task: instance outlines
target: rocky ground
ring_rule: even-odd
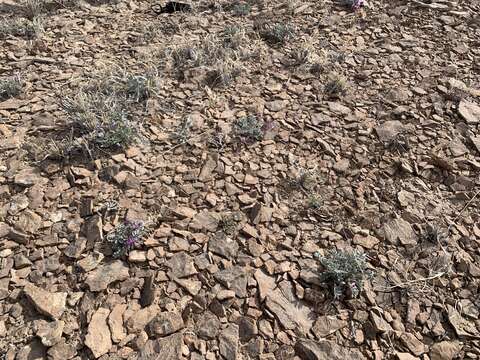
[[[269,359],[421,359],[425,360],[480,359],[480,193],[480,1],[373,1],[355,11],[337,1],[265,0],[193,3],[192,11],[157,14],[146,1],[87,3],[62,0],[46,3],[1,0],[0,15],[0,359],[59,359]],[[115,118],[128,124],[113,142],[106,143],[97,121]],[[332,278],[327,261],[337,254],[350,254],[349,262],[339,263]]]

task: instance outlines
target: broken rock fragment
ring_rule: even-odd
[[[62,315],[65,310],[67,294],[66,292],[60,292],[52,293],[47,291],[28,283],[24,288],[24,292],[25,294],[33,304],[37,310],[41,313],[50,317],[53,319],[59,319]]]
[[[85,281],[89,287],[91,291],[102,291],[106,289],[111,283],[124,280],[129,277],[129,268],[122,263],[124,262],[117,260],[102,266],[89,273]]]
[[[95,358],[98,358],[108,352],[112,346],[111,335],[110,330],[107,324],[107,319],[110,313],[109,309],[103,308],[99,308],[93,315],[91,320],[88,326],[88,332],[85,338],[85,344],[92,352]]]

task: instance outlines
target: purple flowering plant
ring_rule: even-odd
[[[113,256],[117,258],[127,254],[132,249],[136,246],[143,240],[142,238],[145,233],[145,224],[141,221],[130,220],[126,220],[120,224],[111,232],[106,237],[107,241],[111,243],[112,248],[113,252]]]

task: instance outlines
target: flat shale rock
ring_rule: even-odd
[[[28,283],[24,288],[24,292],[25,294],[33,304],[37,310],[41,313],[54,319],[58,319],[61,317],[65,310],[67,294],[66,292],[62,292],[52,293],[47,291]]]
[[[291,301],[285,297],[280,290],[276,289],[268,294],[266,298],[266,306],[277,318],[285,329],[289,330],[293,330],[304,336],[309,332],[313,325],[314,321],[314,314],[311,309],[311,308],[305,305],[300,301]]]
[[[227,234],[219,233],[210,238],[208,245],[209,247],[209,251],[228,259],[232,259],[237,257],[239,246],[236,240],[227,236]]]
[[[239,359],[238,349],[239,341],[239,327],[235,324],[229,324],[226,328],[221,331],[219,335],[219,351],[222,356],[227,360],[235,360]]]
[[[110,313],[109,309],[103,308],[99,308],[93,315],[91,320],[88,326],[88,332],[85,338],[85,344],[92,352],[95,358],[98,358],[103,355],[109,352],[112,346],[111,335],[110,330],[107,324],[107,319]]]
[[[148,307],[141,309],[137,311],[127,320],[126,325],[130,333],[135,333],[144,330],[147,324],[153,320],[160,310],[159,305],[155,304]]]
[[[397,244],[399,243],[404,246],[411,246],[417,244],[417,237],[411,225],[406,221],[400,218],[398,218],[391,221],[384,226],[384,231],[386,240],[393,244]]]
[[[220,329],[220,322],[217,316],[212,313],[208,311],[206,313],[202,314],[200,318],[196,324],[196,332],[199,337],[207,340],[214,339],[217,335]]]
[[[257,269],[254,274],[254,277],[257,282],[259,293],[260,300],[264,300],[267,296],[276,286],[275,279],[272,277],[265,274],[261,269]]]
[[[127,304],[116,304],[113,308],[108,318],[108,323],[111,333],[111,337],[113,342],[117,343],[124,339],[127,335],[124,328],[123,323],[123,315],[127,308]]]
[[[378,136],[380,141],[384,142],[388,142],[394,139],[401,133],[404,131],[404,126],[400,121],[396,120],[391,120],[393,121],[387,121],[382,124],[375,127],[375,130]]]
[[[468,124],[476,124],[480,122],[480,106],[476,103],[465,100],[461,100],[459,104],[458,109],[459,114],[463,117]]]
[[[148,340],[141,350],[138,359],[145,360],[178,360],[182,359],[182,348],[184,344],[183,339],[183,333],[178,333],[162,338],[155,340]]]
[[[96,292],[105,290],[111,283],[124,280],[129,277],[129,268],[122,263],[124,262],[117,260],[102,266],[94,270],[87,275],[85,282],[89,286],[90,290]]]
[[[181,314],[174,312],[162,312],[157,315],[149,324],[150,335],[153,337],[170,335],[184,328],[185,325]]]
[[[455,359],[461,350],[462,346],[459,342],[453,341],[441,341],[443,342],[436,343],[431,346],[429,354],[430,356],[430,360],[451,360]]]
[[[37,329],[36,334],[40,339],[43,345],[50,347],[54,345],[60,341],[62,337],[63,330],[66,322],[60,320],[49,322],[41,320],[36,324]]]
[[[182,251],[174,254],[167,262],[166,265],[171,269],[170,274],[173,277],[178,278],[182,278],[197,274],[197,271],[194,264],[194,259],[189,255],[185,252]]]
[[[367,359],[357,350],[351,350],[347,348],[344,348],[332,341],[322,340],[317,342],[317,341],[305,339],[299,339],[295,345],[295,351],[297,356],[298,356],[303,360],[342,360],[353,359],[358,360]]]
[[[47,353],[49,357],[49,360],[68,360],[74,357],[77,353],[75,346],[72,344],[67,344],[63,338],[62,338],[60,342],[57,343],[53,346],[48,349]]]
[[[312,331],[319,339],[326,337],[347,326],[348,322],[347,321],[338,319],[336,316],[320,316],[315,322],[313,326]]]
[[[247,296],[247,274],[244,268],[236,266],[231,268],[220,271],[214,274],[214,278],[224,286],[228,289],[235,291],[236,297],[243,298]]]

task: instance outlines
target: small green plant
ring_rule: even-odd
[[[320,208],[322,203],[320,197],[319,197],[315,194],[310,194],[310,195],[307,200],[307,204],[308,208],[313,209],[318,209]]]
[[[32,20],[40,16],[46,9],[46,2],[43,0],[24,0],[23,3],[23,10],[25,17],[31,20]]]
[[[139,244],[144,239],[142,239],[146,232],[145,226],[143,222],[139,221],[126,221],[118,225],[115,229],[106,236],[106,240],[111,243],[113,254],[114,257],[118,258],[128,254],[129,251]]]
[[[187,142],[191,135],[192,121],[190,117],[187,117],[181,121],[179,125],[175,128],[174,132],[171,134],[171,138],[176,141],[180,144],[184,144]]]
[[[343,251],[332,251],[326,256],[319,259],[324,270],[321,274],[321,279],[331,287],[334,299],[338,299],[345,296],[349,298],[354,298],[358,297],[363,288],[363,283],[366,277],[371,276],[371,272],[367,269],[367,255],[358,251],[347,252]]]
[[[114,96],[127,102],[132,102],[136,103],[143,102],[157,93],[158,85],[158,76],[155,70],[148,70],[142,73],[132,73],[119,66],[113,66],[104,73],[100,74],[97,79],[92,80],[86,88],[90,92],[96,92],[101,93],[107,96]]]
[[[22,92],[23,84],[19,76],[14,76],[8,78],[0,79],[0,101],[3,101],[13,97],[17,96]]]
[[[246,16],[251,12],[251,8],[250,4],[246,3],[239,2],[239,3],[234,4],[232,8],[232,11],[235,16]]]
[[[43,21],[39,18],[34,18],[33,20],[29,20],[21,18],[11,19],[5,19],[1,18],[0,21],[0,39],[7,38],[5,37],[12,36],[21,37],[31,39],[40,37],[43,32]]]
[[[325,86],[324,91],[327,96],[331,98],[338,98],[346,93],[346,91],[347,87],[345,78],[335,73],[330,75],[329,79]]]
[[[74,132],[79,134],[88,144],[94,148],[101,148],[105,149],[114,148],[124,148],[137,141],[139,134],[136,124],[131,119],[123,104],[114,96],[107,96],[97,93],[91,93],[81,92],[71,99],[67,98],[64,102],[64,108],[68,115],[69,120],[69,124]]]
[[[276,23],[272,24],[265,22],[255,24],[256,29],[259,33],[260,37],[264,40],[269,44],[273,46],[280,46],[285,44],[295,36],[294,28],[291,25],[282,23]]]
[[[265,132],[264,126],[264,122],[260,119],[253,115],[248,115],[237,120],[234,125],[234,133],[237,138],[243,143],[251,143],[262,140]]]
[[[225,234],[229,235],[233,235],[235,232],[237,224],[233,215],[225,215],[223,216],[222,216],[219,222],[219,226]]]

